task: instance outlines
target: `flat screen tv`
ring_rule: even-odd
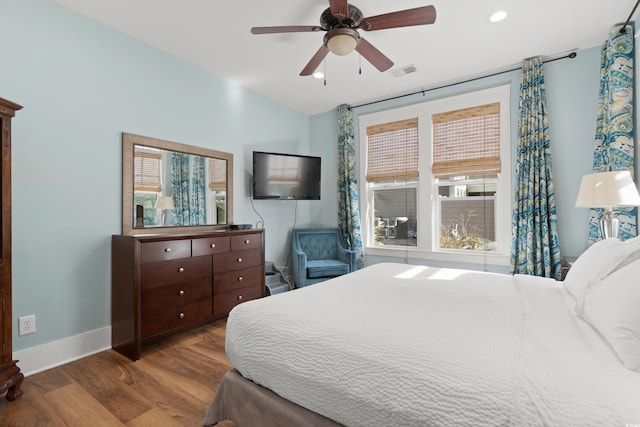
[[[321,164],[321,157],[253,151],[253,188],[252,198],[257,199],[294,200],[320,200]]]

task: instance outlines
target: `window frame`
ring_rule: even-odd
[[[451,262],[477,264],[508,265],[511,242],[511,211],[512,207],[511,162],[511,84],[495,87],[428,101],[421,103],[362,115],[358,119],[359,152],[360,204],[363,241],[366,254],[395,257],[399,256]],[[472,251],[445,249],[439,249],[440,225],[439,221],[438,184],[431,171],[432,162],[433,130],[431,119],[432,115],[444,112],[492,103],[500,102],[500,147],[501,171],[497,178],[497,184],[495,206],[495,227],[496,251]],[[372,183],[366,181],[367,144],[367,127],[397,121],[410,119],[418,117],[418,167],[419,175],[417,187],[417,246],[404,246],[374,245],[372,229],[374,220]]]
[[[373,216],[369,219],[369,223],[373,227],[375,220],[375,213],[373,208],[375,207],[374,198],[375,197],[374,192],[377,190],[391,190],[396,189],[400,190],[415,189],[416,193],[416,221],[418,217],[419,201],[420,196],[419,183],[417,179],[404,182],[404,181],[385,182],[381,183],[377,182],[367,183],[368,191],[368,206],[370,207]],[[404,245],[392,245],[394,244],[376,245],[374,242],[374,233],[367,232],[365,242],[367,243],[366,247],[399,249],[410,248],[415,248],[418,246]]]

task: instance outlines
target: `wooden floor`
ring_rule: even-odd
[[[200,426],[206,410],[224,373],[231,368],[224,351],[225,320],[220,320],[187,333],[177,334],[144,345],[142,358],[135,363],[111,349],[25,378],[22,388],[25,393],[12,403],[0,396],[0,426],[129,426],[133,427],[144,426]]]

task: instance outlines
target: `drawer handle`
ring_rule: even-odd
[[[239,295],[237,299],[239,300],[237,301],[242,301],[243,297],[242,295]]]
[[[171,248],[165,248],[164,251],[165,253],[169,253],[171,252]]]
[[[240,256],[237,260],[238,263],[241,263],[242,262],[242,258]]]
[[[212,248],[212,249],[216,247],[216,244],[215,243],[211,243],[210,248]]]
[[[249,244],[250,242],[250,240],[248,239],[244,241],[245,244]]]
[[[186,316],[185,315],[184,313],[180,313],[178,317],[181,319],[182,319]]]
[[[183,296],[185,295],[185,291],[184,290],[180,290],[179,292],[179,296]]]
[[[243,277],[241,276],[239,276],[237,280],[240,282],[244,281],[243,280]]]
[[[182,267],[181,266],[178,270],[179,273],[183,273],[184,272],[184,268]]]

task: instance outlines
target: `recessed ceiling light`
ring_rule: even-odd
[[[321,79],[324,78],[324,73],[320,72],[321,71],[317,71],[313,73],[313,77],[317,79]]]
[[[503,20],[507,17],[507,12],[503,10],[501,10],[494,12],[489,18],[491,22],[499,22]]]

